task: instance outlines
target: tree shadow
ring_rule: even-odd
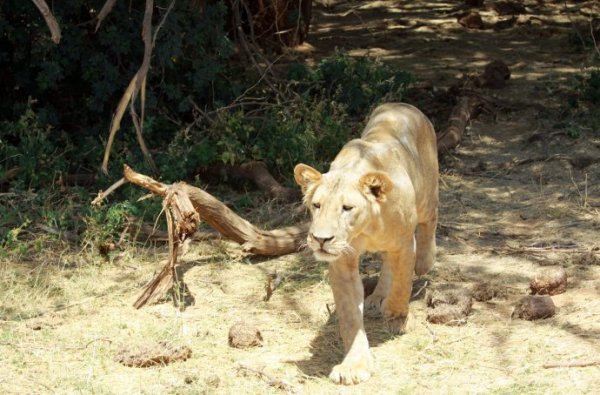
[[[320,327],[318,332],[311,342],[309,347],[311,352],[310,358],[297,361],[289,361],[294,364],[307,376],[326,377],[334,366],[342,361],[345,353],[343,344],[339,332],[339,325],[335,312],[330,312],[327,322]],[[364,324],[368,339],[370,348],[376,347],[399,336],[389,331],[380,313],[368,312],[363,315]],[[427,287],[427,280],[422,279],[413,280],[413,296],[411,296],[411,302],[422,299],[426,293],[422,290]]]

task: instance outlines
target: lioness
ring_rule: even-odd
[[[379,307],[393,332],[399,333],[404,330],[408,313],[413,271],[420,275],[426,273],[434,264],[436,246],[435,237],[438,201],[438,170],[436,136],[432,125],[426,116],[413,106],[400,103],[379,105],[373,112],[361,137],[347,143],[331,164],[329,172],[323,174],[306,164],[298,164],[294,170],[294,175],[304,194],[304,201],[313,216],[307,239],[316,259],[329,262],[329,275],[346,355],[342,363],[334,366],[329,378],[336,383],[355,384],[369,379],[373,368],[373,362],[363,324],[363,306],[364,292],[358,268],[360,254],[369,251],[383,251],[384,262],[378,283],[373,293],[364,300],[367,307]]]

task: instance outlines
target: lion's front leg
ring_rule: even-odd
[[[334,367],[329,377],[333,382],[344,384],[357,384],[370,378],[373,367],[373,362],[363,324],[363,301],[364,293],[358,270],[358,261],[347,262],[342,260],[330,264],[329,276],[336,306],[336,310],[346,354],[342,363]]]
[[[390,330],[394,333],[404,333],[408,316],[409,304],[412,288],[412,275],[414,270],[416,257],[414,237],[410,236],[402,240],[398,251],[392,252],[388,252],[386,262],[390,267],[392,274],[391,286],[387,296],[382,303],[382,312],[388,323]]]

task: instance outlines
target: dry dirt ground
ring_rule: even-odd
[[[482,393],[547,394],[594,394],[600,387],[600,366],[544,368],[543,364],[600,361],[600,252],[592,250],[600,245],[600,163],[579,168],[555,155],[600,157],[600,132],[563,116],[564,92],[590,61],[590,51],[575,52],[567,39],[574,26],[600,14],[596,2],[522,2],[527,8],[508,28],[466,29],[456,22],[462,1],[333,1],[329,7],[315,6],[313,31],[307,43],[297,50],[312,63],[339,46],[352,54],[376,56],[412,72],[431,94],[452,84],[463,72],[478,72],[492,59],[503,59],[513,74],[506,88],[484,93],[505,106],[494,105],[471,124],[460,147],[442,163],[439,244],[436,268],[417,284],[434,288],[449,284],[469,288],[481,283],[497,287],[501,293],[487,302],[476,302],[464,326],[433,325],[426,321],[427,308],[421,294],[412,303],[411,331],[401,337],[390,336],[381,317],[366,317],[366,326],[378,370],[368,382],[352,387],[335,386],[326,379],[330,369],[343,358],[333,301],[327,282],[327,268],[304,253],[267,260],[242,257],[235,245],[221,240],[195,244],[183,260],[182,273],[194,302],[181,311],[168,300],[136,311],[130,306],[145,284],[162,265],[167,252],[164,246],[131,247],[112,263],[105,263],[92,252],[51,251],[43,261],[0,262],[0,389],[1,393],[232,394],[299,392],[310,394]],[[552,297],[559,310],[554,317],[533,322],[511,319],[512,305],[528,292],[529,279],[547,265],[564,267],[569,277],[566,293]],[[189,360],[148,368],[126,367],[116,360],[128,350],[165,341],[192,349]],[[228,327],[242,319],[261,329],[263,347],[235,350],[227,345]],[[277,270],[290,274],[267,303],[263,300],[267,275]],[[267,201],[250,216],[266,219],[283,209]],[[509,18],[482,7],[483,22],[488,26]],[[377,270],[379,260],[373,255],[362,263],[366,276]],[[446,115],[430,111],[438,129],[443,127]],[[528,158],[551,158],[522,164],[516,161]]]

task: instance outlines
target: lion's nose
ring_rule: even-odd
[[[312,235],[311,233],[312,238],[319,243],[322,248],[326,242],[331,241],[335,238],[333,237],[335,236],[325,237],[318,236],[313,233]]]

